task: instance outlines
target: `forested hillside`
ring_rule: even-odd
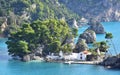
[[[79,15],[80,15],[86,19],[89,20],[91,18],[95,18],[95,19],[103,22],[106,21],[104,22],[108,21],[106,22],[111,21],[120,21],[120,0],[59,0],[59,2],[64,4],[64,6],[65,4],[67,8],[71,9],[71,10]]]
[[[79,26],[81,21],[86,22],[87,22],[92,18],[96,19],[96,20],[104,22],[109,21],[120,21],[120,0],[0,0],[0,25],[1,33],[4,32],[5,34],[9,34],[9,32],[14,31],[16,31],[17,27],[18,27],[25,22],[31,23],[32,22],[36,20],[55,19],[65,19],[70,27],[75,23],[75,25],[77,20]]]
[[[0,25],[2,25],[1,29],[3,33],[4,30],[6,34],[9,34],[10,31],[15,31],[17,28],[18,27],[25,22],[31,23],[32,22],[36,20],[55,19],[53,18],[58,19],[65,19],[69,24],[69,20],[74,19],[78,20],[80,17],[76,14],[71,11],[72,10],[67,9],[65,5],[61,3],[58,2],[58,0],[0,0],[0,23],[1,21]],[[3,24],[4,23],[5,23],[6,21],[7,25]],[[7,30],[3,29],[7,27]]]

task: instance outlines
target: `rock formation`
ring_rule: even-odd
[[[86,40],[82,39],[79,39],[75,47],[74,53],[75,52],[80,52],[86,50],[88,50],[88,45],[86,44]]]
[[[70,37],[72,38],[67,38],[66,41],[66,43],[70,45],[71,49],[74,49],[75,48],[74,39],[75,38]]]
[[[7,24],[7,18],[0,17],[0,31],[3,32],[4,32],[8,25]]]
[[[79,36],[79,39],[85,39],[86,41],[86,43],[92,43],[96,41],[96,35],[94,31],[92,30],[86,30],[84,33]]]
[[[120,58],[115,56],[111,57],[109,57],[102,62],[101,65],[105,66],[107,68],[116,69],[120,69]]]
[[[70,28],[78,28],[79,26],[78,27],[78,22],[74,19],[70,19],[66,22],[69,24]]]
[[[91,30],[95,31],[96,34],[104,34],[105,32],[103,25],[99,22],[95,20],[90,20],[90,22],[88,24],[91,26],[87,28],[89,29],[86,30]]]
[[[30,55],[26,55],[22,57],[24,58],[21,60],[26,62],[31,60]]]
[[[120,8],[120,1],[118,0],[57,0],[62,3],[63,3],[70,9],[74,12],[85,18],[89,20],[89,19],[93,17],[94,18],[99,21],[105,22],[106,21],[120,21],[120,10],[119,12]]]

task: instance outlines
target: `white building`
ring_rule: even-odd
[[[73,53],[70,55],[65,55],[64,58],[66,60],[84,60],[85,62],[87,55],[91,55],[91,53],[86,50],[85,51],[78,53]]]
[[[59,55],[54,55],[54,53],[51,53],[51,55],[47,55],[47,57],[45,58],[55,60],[59,59],[63,59],[63,52],[61,51],[60,50]]]
[[[59,52],[59,56],[55,56],[52,52],[52,55],[48,55],[46,58],[54,60],[60,59],[71,60],[71,61],[74,60],[72,61],[77,60],[81,60],[85,61],[87,56],[87,55],[91,55],[91,53],[86,50],[85,51],[78,53],[73,53],[69,55],[63,55],[63,52],[61,51]]]

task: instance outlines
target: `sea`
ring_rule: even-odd
[[[72,64],[68,65],[70,64],[58,63],[51,63],[38,61],[22,62],[18,60],[14,60],[8,55],[7,46],[5,43],[7,40],[7,38],[0,38],[0,75],[120,75],[120,70],[107,69],[102,66],[94,65],[78,64]],[[106,32],[111,32],[113,35],[114,36],[112,40],[115,45],[117,52],[118,53],[120,53],[120,31],[119,26],[120,28],[120,22],[104,22],[102,23],[104,27]],[[105,41],[105,35],[103,34],[97,34],[97,39],[98,43],[100,41]],[[84,26],[84,27],[79,28],[78,34],[79,34],[83,33],[88,26]],[[111,45],[111,48],[109,50],[114,54],[115,54],[114,50]],[[77,40],[79,36],[75,39]]]

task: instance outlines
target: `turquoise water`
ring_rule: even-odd
[[[8,39],[2,39],[1,37],[0,42],[0,75],[120,75],[120,70],[110,70],[106,69],[103,67],[102,66],[88,65],[74,64],[70,65],[59,63],[53,63],[37,62],[39,61],[33,62],[21,62],[16,60],[12,60],[10,57],[9,55],[8,57],[7,47],[5,43],[5,41]],[[119,33],[120,31],[119,26],[120,22],[114,22],[116,23],[110,22],[106,23],[103,23],[106,31],[108,32],[112,32],[114,36],[113,40],[117,48],[118,52],[120,52],[119,48],[120,46],[120,38],[119,40],[120,36]],[[104,40],[104,36],[103,34],[99,34],[98,36],[97,34],[97,41],[101,41]],[[81,28],[80,27],[79,33],[81,33],[87,28],[85,27]],[[112,49],[111,47],[111,51],[113,51]]]

